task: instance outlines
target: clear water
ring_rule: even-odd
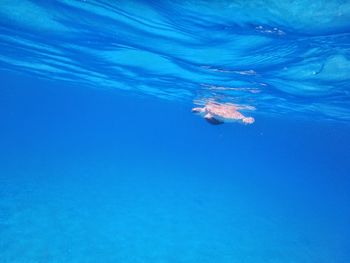
[[[346,1],[108,1],[57,1],[1,0],[0,8],[0,262],[9,263],[56,262],[255,262],[285,262],[346,263],[350,261],[350,125],[350,2]],[[234,123],[213,126],[190,112],[193,105],[201,105],[208,100],[253,106],[255,111],[244,112],[257,120],[251,126]]]

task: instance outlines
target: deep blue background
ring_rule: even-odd
[[[349,262],[350,184],[349,125],[334,122],[260,117],[253,126],[229,124],[212,126],[191,113],[191,104],[170,102],[146,96],[129,95],[125,92],[97,90],[61,82],[45,81],[1,71],[2,81],[0,111],[0,178],[1,182],[0,229],[0,258],[2,262],[196,262],[284,262],[290,260],[300,262]]]

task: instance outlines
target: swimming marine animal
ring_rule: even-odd
[[[247,117],[237,110],[248,109],[250,110],[255,108],[248,106],[241,106],[233,104],[227,103],[219,103],[210,101],[206,103],[204,107],[196,107],[192,109],[192,112],[198,114],[211,124],[216,125],[222,124],[226,122],[241,122],[245,124],[251,124],[255,121],[253,117]]]

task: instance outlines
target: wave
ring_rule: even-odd
[[[350,122],[350,1],[313,1],[309,0],[285,1],[187,1],[183,0],[169,1],[78,1],[58,0],[54,1],[2,0],[0,12],[0,64],[2,69],[30,74],[42,78],[71,82],[96,88],[125,90],[129,92],[156,96],[164,99],[189,102],[196,104],[210,100],[254,106],[256,115],[281,116],[298,116],[306,118]]]

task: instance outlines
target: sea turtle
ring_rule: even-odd
[[[215,102],[207,102],[204,107],[196,107],[192,109],[192,112],[200,115],[211,124],[215,125],[222,124],[225,122],[230,122],[239,121],[245,124],[251,124],[255,121],[253,117],[247,117],[237,110],[244,109],[254,109],[253,107],[247,106],[240,106],[228,103],[224,104],[219,103]]]

